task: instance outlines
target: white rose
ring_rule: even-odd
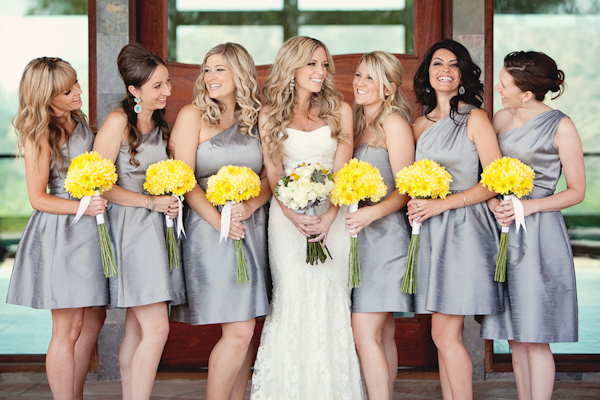
[[[298,208],[298,203],[292,200],[289,204],[287,204],[288,207],[296,211],[299,207]]]
[[[307,198],[310,202],[314,202],[317,198],[318,197],[316,193],[314,191],[310,191],[307,196]]]
[[[293,201],[294,201],[299,204],[304,203],[302,202],[307,202],[308,200],[307,192],[303,192],[298,190],[299,191],[294,191],[293,196]]]
[[[328,181],[325,182],[325,192],[328,193],[335,187],[335,185],[333,181],[328,180]]]
[[[317,183],[313,183],[312,189],[319,198],[325,194],[325,185],[324,185],[321,183],[315,182]]]
[[[301,191],[307,192],[311,190],[311,185],[312,187],[310,180],[304,177],[299,179],[296,182],[298,190],[303,190]]]
[[[308,204],[308,199],[306,198],[304,199],[300,202],[298,204],[300,209],[301,208],[305,208]]]
[[[297,183],[297,181],[292,181],[288,183],[287,188],[288,188],[293,191],[294,190],[296,190],[298,186]]]
[[[279,195],[280,199],[285,203],[290,201],[288,200],[291,200],[293,192],[289,187],[280,187],[278,190]]]

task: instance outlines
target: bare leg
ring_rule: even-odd
[[[392,400],[394,391],[394,385],[398,371],[398,358],[397,347],[395,339],[395,323],[393,313],[389,313],[383,325],[382,336],[383,346],[390,372],[390,400]]]
[[[254,350],[254,346],[252,342],[250,342],[244,363],[234,382],[233,388],[230,396],[229,400],[243,400],[247,391],[248,383],[250,376],[251,367],[253,362]]]
[[[447,377],[453,400],[472,400],[472,362],[462,340],[462,336],[464,316],[435,313],[432,317],[432,337],[438,349],[438,353]]]
[[[127,386],[123,385],[123,398],[127,400],[126,394],[133,400],[148,400],[151,394],[159,362],[168,337],[169,329],[168,311],[166,303],[162,302],[148,305],[130,308],[127,312],[125,332],[121,346],[120,361],[129,362],[130,368],[130,394],[125,392]],[[141,337],[133,352],[133,356],[130,361],[125,358],[132,354],[130,346],[134,345],[136,340]],[[132,339],[126,338],[128,328],[133,328]],[[125,352],[123,346],[127,347]]]
[[[515,378],[518,396],[519,400],[532,400],[530,367],[528,359],[527,351],[523,343],[513,342],[515,341],[509,341],[512,351],[512,362]]]
[[[249,346],[254,333],[255,319],[246,321],[236,322],[222,324],[222,336],[213,349],[209,358],[209,367],[206,396],[207,400],[228,400],[232,394],[234,384],[246,362]]]
[[[74,387],[74,400],[83,400],[83,393],[84,385],[89,368],[92,352],[97,342],[98,335],[104,323],[106,316],[106,310],[103,308],[86,308],[85,310],[82,329],[79,338],[76,342],[74,356],[75,364]]]
[[[368,395],[369,400],[389,400],[390,396],[390,367],[383,347],[382,338],[383,327],[389,313],[352,313],[352,327],[356,346],[360,359]]]
[[[135,352],[141,340],[141,327],[131,308],[126,310],[125,331],[121,341],[121,344],[119,354],[119,363],[121,378],[123,400],[131,400],[133,395],[132,388],[131,372],[132,368],[132,363]]]
[[[523,343],[527,351],[529,366],[530,368],[532,400],[547,400],[551,399],[554,385],[555,375],[555,364],[553,356],[550,349],[549,344],[543,343]]]
[[[446,371],[440,352],[438,350],[438,361],[439,367],[440,383],[442,394],[443,400],[452,400],[452,394]]]
[[[72,308],[70,309],[61,309],[51,310],[52,316],[52,336],[46,358],[46,371],[51,391],[55,399],[68,400],[72,400],[73,398],[75,367],[75,345],[80,335],[83,323],[85,308]]]

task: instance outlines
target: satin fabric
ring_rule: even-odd
[[[577,342],[578,335],[577,295],[572,251],[562,213],[557,211],[536,213],[525,217],[527,231],[521,230],[517,235],[514,222],[510,227],[507,254],[507,275],[505,287],[505,298],[506,310],[503,314],[483,317],[481,337],[488,339],[504,339],[526,342],[550,343],[559,342]],[[550,110],[531,119],[519,128],[501,133],[498,138],[503,155],[517,158],[535,170],[534,187],[528,198],[543,198],[553,194],[561,174],[562,166],[554,140],[554,135],[565,114],[557,110]]]
[[[8,290],[7,303],[21,305],[41,309],[53,309],[101,306],[108,304],[109,299],[108,282],[103,273],[98,235],[95,218],[85,214],[75,225],[71,226],[75,215],[57,215],[34,210],[25,228],[17,250],[11,279]],[[85,124],[79,123],[61,148],[65,163],[51,167],[48,182],[48,188],[51,195],[66,199],[76,200],[69,195],[63,187],[68,167],[72,158],[92,149],[94,135]]]

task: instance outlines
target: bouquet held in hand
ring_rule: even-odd
[[[396,174],[396,186],[400,194],[408,194],[411,198],[416,199],[440,198],[444,199],[449,192],[449,185],[452,180],[452,176],[444,168],[434,161],[426,159],[422,159],[413,163],[412,165],[405,167]],[[421,223],[413,220],[411,238],[408,250],[406,268],[401,288],[402,292],[413,294],[416,293],[417,284],[416,279],[416,268],[418,257]]]
[[[520,198],[529,194],[533,188],[534,170],[516,158],[502,157],[489,164],[482,172],[480,183],[485,187],[494,192],[504,195],[504,200],[511,200],[514,208],[516,228],[518,233],[521,225],[526,232],[523,207],[519,199]],[[495,281],[502,282],[506,281],[506,262],[509,227],[502,227],[499,251],[496,262]]]
[[[177,198],[179,207],[177,225],[177,237],[185,236],[185,232],[183,227],[182,208],[182,196],[194,188],[196,184],[196,179],[193,170],[184,162],[180,160],[168,159],[151,164],[146,171],[146,180],[143,187],[151,196],[170,195]],[[170,269],[171,272],[174,264],[177,269],[179,266],[179,260],[175,236],[173,220],[165,215],[165,222],[167,227],[166,236],[166,243]]]
[[[304,213],[308,215],[315,215],[315,207],[325,202],[334,186],[332,172],[317,163],[313,164],[304,163],[293,169],[289,169],[285,171],[286,175],[278,180],[274,193],[285,206],[299,213]],[[331,258],[329,251],[321,242],[309,242],[309,240],[318,236],[316,234],[307,239],[307,248],[306,263],[312,265],[325,262],[328,256]]]
[[[334,180],[335,186],[331,193],[331,202],[335,205],[348,205],[349,207],[347,212],[351,213],[357,211],[359,202],[368,199],[373,203],[378,202],[387,192],[387,187],[384,182],[379,170],[367,162],[358,160],[353,158],[334,174]],[[361,276],[357,234],[352,234],[350,239],[351,243],[349,259],[349,264],[348,287],[360,287],[361,281]]]
[[[77,213],[72,223],[73,225],[79,220],[86,210],[91,200],[91,195],[99,195],[111,189],[117,178],[116,169],[114,164],[111,160],[102,158],[97,152],[86,152],[72,159],[71,163],[68,169],[64,184],[64,188],[69,192],[71,196],[81,199]],[[106,227],[103,214],[96,215],[97,229],[98,229],[104,275],[109,277],[118,275],[116,263],[109,236]]]
[[[206,194],[207,199],[215,206],[223,206],[221,213],[221,239],[227,239],[230,227],[231,217],[231,207],[233,203],[239,203],[260,195],[261,181],[259,176],[251,169],[245,166],[241,166],[227,165],[220,168],[217,174],[211,176],[208,180]],[[241,240],[234,240],[237,265],[237,283],[249,283],[249,276],[243,248],[243,244]]]

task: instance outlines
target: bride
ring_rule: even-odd
[[[360,371],[350,324],[350,290],[347,285],[349,237],[344,230],[344,208],[339,209],[328,202],[317,208],[317,216],[299,214],[286,207],[275,197],[271,201],[269,221],[269,256],[274,288],[270,315],[265,319],[252,382],[252,400],[282,399],[362,399],[363,393]],[[338,170],[351,158],[353,150],[352,123],[352,111],[349,105],[339,100],[333,82],[334,69],[332,57],[324,44],[316,39],[299,36],[288,40],[279,51],[265,85],[266,105],[259,114],[259,126],[269,184],[273,190],[284,169],[293,168],[303,163],[318,163],[334,171]],[[333,256],[323,264],[311,265],[306,263],[306,237],[317,235],[312,241],[324,240]]]

